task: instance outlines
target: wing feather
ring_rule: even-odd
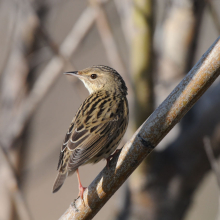
[[[104,135],[100,136],[99,134],[91,134],[86,140],[74,150],[70,158],[70,160],[68,164],[68,169],[70,170],[74,170],[81,165],[86,163],[87,162],[102,150],[102,148],[108,144],[111,140],[114,135]],[[117,132],[118,128],[117,126],[112,126],[112,123],[117,123],[114,121],[110,121],[112,122],[108,122],[104,129],[111,130],[111,133],[113,133]]]
[[[117,101],[117,97],[111,97],[107,94],[99,94],[99,97],[102,96],[102,99],[98,98],[94,98],[98,94],[91,94],[84,102],[81,106],[71,124],[66,135],[61,151],[60,159],[58,165],[62,164],[63,156],[66,146],[71,153],[68,161],[67,168],[70,172],[75,170],[81,165],[86,163],[99,153],[105,146],[109,145],[111,141],[119,135],[119,131],[122,126],[127,122],[126,116],[123,114],[124,110],[117,111],[124,106],[123,101],[119,98]],[[89,105],[89,100],[95,100],[95,104]],[[111,101],[114,99],[114,102]]]

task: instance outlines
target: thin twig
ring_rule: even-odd
[[[217,183],[220,191],[220,174],[219,165],[214,155],[212,147],[210,138],[207,136],[205,136],[203,140],[204,144],[204,147],[210,163],[213,171],[215,174],[217,181]],[[218,213],[216,219],[216,220],[220,220],[220,210],[219,208]],[[219,197],[219,206],[220,204],[220,195]]]
[[[104,168],[84,192],[83,198],[84,202],[79,198],[75,200],[61,217],[60,220],[75,219],[92,219],[102,207],[125,181],[143,160],[157,145],[164,137],[180,120],[189,110],[210,86],[220,74],[220,36],[201,58],[197,63],[165,100],[135,133],[131,139],[125,145],[122,149],[120,155],[115,157],[111,160],[109,168]]]
[[[34,86],[27,99],[23,105],[19,112],[19,117],[16,118],[13,124],[12,130],[12,135],[15,137],[19,136],[24,127],[26,123],[37,107],[39,103],[40,103],[65,67],[66,63],[63,57],[68,60],[76,50],[83,39],[92,26],[94,22],[95,18],[95,13],[93,7],[87,7],[82,14],[64,41],[59,48],[59,53],[63,56],[54,56],[45,68],[34,85]]]
[[[67,57],[66,58],[65,53],[61,53],[61,50],[54,40],[52,39],[50,35],[44,27],[39,16],[34,9],[30,0],[23,0],[23,4],[25,4],[26,8],[27,6],[37,21],[38,23],[38,27],[40,35],[41,35],[47,44],[54,54],[60,56],[66,63],[67,64],[73,69],[75,69],[73,65],[70,61],[69,58],[71,57]]]
[[[131,0],[114,0],[119,17],[120,15],[121,24],[123,32],[123,34],[126,40],[128,46],[130,47],[132,35],[132,29],[131,14],[133,1]]]
[[[96,13],[96,22],[97,28],[106,51],[107,57],[111,65],[114,66],[124,77],[125,71],[125,67],[123,63],[122,59],[117,48],[118,48],[114,39],[113,33],[112,32],[106,15],[104,10],[101,6],[100,4],[99,4],[95,1],[93,1],[92,4],[95,9]]]
[[[107,57],[111,66],[115,68],[122,76],[126,82],[127,88],[128,86],[129,95],[129,99],[131,100],[133,96],[133,88],[131,84],[131,81],[129,77],[128,70],[126,69],[121,56],[118,50],[118,48],[113,34],[106,14],[105,11],[101,5],[97,0],[90,0],[91,5],[93,6],[96,12],[96,25],[102,41],[104,47],[106,52]]]
[[[213,5],[212,1],[211,0],[207,0],[208,8],[210,12],[210,14],[212,18],[216,28],[218,32],[219,35],[220,33],[220,21],[218,15],[219,14],[216,10],[216,9]]]
[[[6,181],[8,188],[8,189],[14,200],[15,207],[17,211],[19,218],[20,219],[24,220],[28,220],[32,219],[31,216],[30,212],[26,204],[22,193],[20,189],[19,188],[17,178],[14,170],[7,155],[1,146],[0,147],[0,156],[7,170],[7,175],[5,175],[5,180],[3,181]]]
[[[121,56],[118,50],[118,48],[115,40],[106,14],[104,9],[102,8],[101,4],[98,3],[97,0],[91,0],[90,2],[91,4],[94,8],[96,12],[96,22],[97,28],[99,33],[106,52],[107,57],[111,65],[115,67],[120,73],[126,81],[129,81],[128,79],[126,80],[126,69]]]
[[[19,6],[18,8],[13,7],[13,12],[9,12],[11,13],[9,17],[10,18],[9,23],[7,26],[8,27],[6,35],[6,40],[8,41],[4,44],[8,45],[5,57],[3,57],[4,61],[1,66],[0,73],[0,77],[1,75],[5,69],[7,65],[11,51],[12,51],[14,39],[16,38],[15,32],[18,19],[18,11],[20,10]],[[12,4],[9,2],[8,0],[8,4]],[[4,8],[1,9],[4,10]],[[8,37],[7,35],[8,33]]]
[[[220,174],[219,165],[216,159],[215,158],[211,144],[210,138],[206,136],[205,136],[203,140],[204,144],[204,147],[210,163],[213,171],[214,171],[217,181],[219,189],[220,191]]]

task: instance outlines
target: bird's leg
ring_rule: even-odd
[[[76,170],[77,174],[78,181],[79,187],[79,195],[77,196],[80,196],[83,201],[83,196],[84,190],[87,188],[82,186],[79,174],[79,170],[78,169]]]
[[[116,154],[121,151],[121,149],[117,149],[114,153],[107,158],[106,161],[107,162],[106,165],[109,170],[110,167],[110,161],[114,156]]]

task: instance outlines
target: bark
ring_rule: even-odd
[[[163,31],[161,42],[159,61],[159,65],[157,83],[155,88],[157,105],[170,93],[173,88],[185,74],[187,70],[191,67],[196,49],[197,38],[205,3],[204,1],[194,1],[190,0],[186,1],[181,1],[175,0],[171,2],[171,7],[170,7],[162,27]],[[154,199],[151,195],[150,190],[147,189],[149,178],[149,170],[151,170],[151,163],[155,160],[160,163],[156,153],[153,153],[151,157],[147,161],[141,165],[130,179],[129,186],[131,195],[127,203],[131,205],[125,209],[129,210],[130,216],[126,219],[146,219],[156,217],[156,205],[153,201]],[[169,136],[163,144],[163,146],[173,138],[174,138],[174,134],[169,134]],[[155,205],[154,209],[152,209],[152,205]],[[168,216],[168,211],[167,214],[164,219]]]
[[[213,88],[212,88],[199,100],[191,111],[195,113],[191,121],[187,120],[183,120],[180,133],[176,140],[172,143],[164,150],[160,152],[154,152],[150,158],[150,165],[147,174],[144,190],[150,199],[149,203],[155,208],[147,207],[146,212],[149,219],[155,219],[159,220],[166,219],[170,220],[183,219],[188,209],[192,203],[194,193],[203,179],[205,175],[210,169],[210,165],[203,147],[203,137],[208,134],[212,140],[214,152],[217,157],[220,153],[220,129],[220,118],[219,114],[220,102],[217,97],[220,91],[220,82]]]
[[[204,93],[220,74],[220,36],[187,75],[166,99],[154,112],[142,126],[138,129],[130,140],[125,145],[122,149],[119,156],[113,158],[110,164],[110,168],[104,168],[101,172],[85,191],[83,197],[83,202],[80,197],[74,201],[60,219],[91,219],[101,208],[115,192],[124,182],[128,177],[143,160],[157,145],[164,137],[179,121]]]

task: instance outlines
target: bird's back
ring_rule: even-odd
[[[62,185],[67,175],[75,172],[78,167],[87,163],[95,163],[103,159],[107,159],[115,150],[119,144],[127,128],[128,122],[128,104],[126,96],[121,94],[116,91],[112,91],[100,90],[90,95],[83,103],[80,107],[68,130],[60,153],[60,157],[58,165],[59,173],[54,185],[53,192],[57,191]]]

